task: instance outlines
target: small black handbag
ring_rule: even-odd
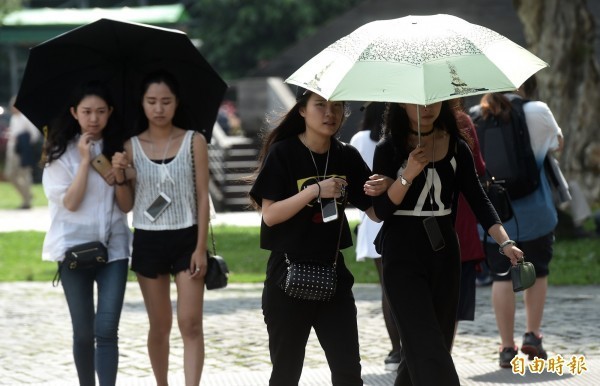
[[[337,284],[336,261],[331,264],[321,264],[314,262],[291,262],[286,252],[285,257],[286,264],[288,265],[286,275],[280,286],[288,296],[295,298],[307,300],[326,301],[330,301],[335,294]]]
[[[61,280],[61,269],[80,270],[102,267],[108,263],[108,251],[105,245],[99,241],[95,241],[76,245],[67,249],[63,261],[58,263],[57,271],[53,279],[52,284],[56,287]]]
[[[286,264],[288,265],[286,275],[280,283],[280,286],[288,296],[299,299],[324,302],[329,301],[334,297],[337,285],[337,274],[336,269],[340,243],[344,220],[340,218],[340,223],[338,239],[333,263],[324,263],[313,261],[290,261],[287,253],[284,254]],[[345,208],[347,197],[343,201],[342,207]]]
[[[216,245],[213,231],[212,224],[209,220],[208,226],[209,224],[210,233],[212,244],[212,252],[207,250],[207,269],[204,280],[205,280],[206,289],[208,290],[225,288],[228,283],[228,278],[229,270],[224,258],[216,253]],[[190,143],[190,149],[192,165],[192,169],[194,192],[194,197],[196,197],[196,182],[195,163],[193,141],[195,133],[193,133]]]
[[[205,281],[206,289],[208,290],[225,288],[228,283],[228,278],[229,270],[224,258],[216,253],[216,247],[211,223],[209,221],[209,226],[213,249],[212,252],[207,251],[207,271],[205,277]]]
[[[105,265],[108,261],[108,252],[106,246],[101,242],[96,241],[80,244],[72,247],[66,250],[63,265],[72,270],[75,269],[87,269]]]
[[[525,262],[523,257],[517,261],[517,266],[512,266],[510,270],[513,287],[513,291],[516,292],[522,291],[534,285],[536,280],[536,274],[534,266],[531,262]]]

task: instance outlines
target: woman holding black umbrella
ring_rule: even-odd
[[[207,143],[203,135],[181,128],[187,125],[183,118],[176,79],[169,72],[159,71],[147,76],[142,83],[142,94],[140,102],[143,110],[136,128],[136,135],[126,142],[124,153],[116,153],[113,159],[113,166],[122,170],[117,176],[117,201],[124,211],[133,210],[134,236],[132,258],[132,269],[136,274],[143,295],[150,324],[148,336],[148,352],[156,381],[159,386],[168,384],[169,340],[172,323],[172,309],[170,295],[171,274],[177,286],[177,319],[184,346],[184,372],[186,385],[199,385],[204,361],[203,311],[204,281],[207,265],[206,245],[209,214],[208,181],[208,160]],[[125,170],[130,164],[136,171],[136,176],[132,182],[125,179]]]
[[[116,204],[114,191],[115,175],[109,163],[105,174],[101,175],[91,168],[91,162],[94,157],[103,154],[110,157],[120,145],[118,132],[120,128],[115,125],[112,100],[105,85],[97,82],[90,82],[77,89],[72,100],[57,121],[49,127],[45,150],[47,162],[43,172],[43,184],[51,216],[51,225],[45,237],[42,254],[44,260],[58,261],[60,278],[70,312],[73,330],[73,353],[80,385],[93,386],[97,376],[101,386],[113,386],[116,382],[119,355],[118,342],[118,328],[125,291],[129,260],[131,235],[125,215]],[[63,262],[70,247],[99,240],[107,249],[108,263],[81,270]],[[97,283],[97,303],[94,305],[94,283]]]

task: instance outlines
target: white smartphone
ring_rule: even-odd
[[[144,214],[150,221],[154,222],[166,209],[171,203],[171,199],[164,193],[160,192],[158,196],[152,203],[144,212]]]
[[[321,207],[323,222],[328,222],[336,220],[338,218],[337,203],[335,198],[321,198]]]

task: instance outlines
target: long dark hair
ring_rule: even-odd
[[[313,93],[310,91],[302,89],[304,92],[297,92],[297,102],[292,108],[279,119],[276,127],[271,130],[267,128],[263,129],[260,136],[262,144],[258,157],[258,166],[252,175],[244,180],[251,184],[255,181],[257,175],[263,167],[267,155],[272,145],[275,143],[298,135],[306,130],[305,118],[300,113],[300,108],[307,106],[307,102]],[[336,133],[332,136],[332,140],[336,136],[349,113],[345,110],[348,104],[344,103],[344,116],[340,125]],[[251,196],[249,195],[252,207],[257,208],[258,206]]]
[[[169,72],[165,70],[159,70],[148,74],[142,79],[138,103],[138,110],[134,124],[132,135],[137,135],[144,131],[148,128],[149,123],[143,108],[143,98],[149,87],[153,84],[164,83],[175,96],[177,103],[177,107],[172,122],[175,126],[186,129],[191,128],[191,121],[186,107],[180,97],[180,88],[176,78]],[[202,92],[200,89],[198,92]]]
[[[384,117],[384,137],[391,140],[397,153],[402,159],[406,159],[411,149],[409,148],[408,139],[411,127],[409,118],[406,110],[397,103],[388,103]],[[466,141],[466,137],[462,130],[458,128],[455,117],[448,101],[443,101],[438,118],[433,122],[433,127],[446,131],[449,135],[460,138]]]
[[[386,107],[386,102],[371,102],[365,107],[364,111],[364,115],[361,126],[361,130],[370,130],[370,137],[372,140],[377,142],[381,138],[383,129],[384,116]]]
[[[86,83],[82,84],[74,90],[68,102],[63,110],[53,122],[49,125],[44,145],[44,156],[41,163],[49,163],[61,157],[65,152],[69,142],[81,133],[81,128],[78,122],[72,115],[70,109],[76,109],[83,99],[89,96],[95,96],[100,98],[105,101],[108,106],[113,109],[106,126],[101,133],[104,140],[103,150],[103,154],[110,158],[117,151],[123,150],[123,133],[118,124],[118,113],[114,108],[114,104],[111,93],[105,83],[94,80]]]

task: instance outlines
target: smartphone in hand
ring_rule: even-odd
[[[110,171],[112,169],[112,165],[108,158],[101,153],[90,161],[92,167],[106,180],[106,176]]]
[[[321,198],[321,208],[323,221],[324,223],[336,220],[338,218],[337,203],[335,198]]]

